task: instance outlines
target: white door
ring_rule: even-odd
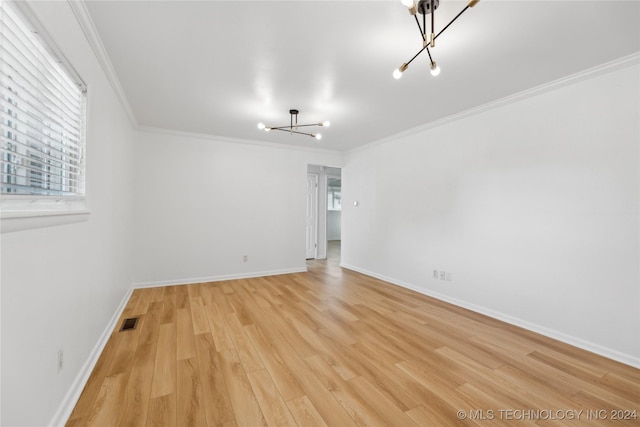
[[[318,175],[312,174],[307,174],[307,193],[306,216],[306,259],[313,259],[317,257],[317,214],[318,192]]]

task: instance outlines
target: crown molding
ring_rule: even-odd
[[[402,138],[414,135],[449,123],[454,122],[498,108],[525,100],[541,94],[569,86],[573,84],[621,69],[635,65],[640,64],[640,51],[639,51],[614,60],[543,84],[464,111],[447,116],[401,132],[367,144],[355,148],[346,152],[348,154],[357,152],[367,150],[376,146],[392,142]]]
[[[67,1],[79,24],[100,65],[131,123],[134,128],[138,128],[138,123],[115,70],[103,44],[88,10],[84,0],[67,0]]]

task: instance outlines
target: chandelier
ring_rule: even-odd
[[[411,62],[425,50],[429,57],[431,74],[436,77],[440,72],[440,68],[433,59],[429,48],[434,48],[436,39],[461,15],[469,8],[474,6],[479,0],[469,0],[464,9],[460,12],[441,30],[436,35],[434,26],[435,20],[435,12],[439,6],[440,0],[417,0],[417,4],[415,0],[401,0],[401,3],[409,9],[409,13],[414,17],[420,31],[423,42],[423,46],[408,62],[404,63],[397,69],[393,73],[393,77],[397,79],[401,78],[403,73],[408,67]],[[427,33],[427,27],[426,16],[431,14],[431,30]],[[422,15],[422,26],[417,15],[418,13]]]
[[[279,127],[269,126],[259,122],[258,128],[267,132],[274,130],[277,130],[287,132],[291,134],[298,134],[310,136],[319,140],[323,137],[320,133],[312,133],[302,132],[298,130],[298,128],[315,126],[326,127],[330,127],[330,122],[326,121],[318,123],[306,124],[298,124],[298,120],[297,117],[300,112],[296,109],[290,109],[289,111],[291,118],[289,126],[277,126]]]

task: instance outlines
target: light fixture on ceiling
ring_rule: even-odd
[[[469,0],[464,9],[460,12],[441,30],[436,35],[435,30],[435,12],[439,6],[440,0],[418,0],[416,4],[416,0],[401,0],[401,3],[408,8],[410,14],[414,17],[420,31],[423,42],[423,46],[408,62],[404,63],[392,73],[395,79],[399,79],[412,61],[424,51],[426,50],[429,57],[431,74],[434,76],[440,75],[440,68],[433,59],[429,47],[434,48],[436,39],[461,15],[469,8],[474,6],[480,0]],[[431,16],[431,29],[429,33],[427,29],[426,17],[429,13]],[[417,15],[418,13],[422,15],[422,26]]]
[[[330,121],[326,121],[318,123],[306,124],[298,124],[297,115],[298,117],[299,111],[296,109],[290,109],[289,112],[291,116],[290,126],[277,126],[279,127],[269,126],[259,122],[258,129],[268,132],[272,130],[276,130],[288,132],[292,134],[298,134],[310,136],[319,140],[323,137],[320,133],[310,133],[298,131],[298,128],[303,127],[309,127],[313,126],[328,127],[330,126]]]

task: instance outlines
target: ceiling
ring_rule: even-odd
[[[345,151],[639,51],[640,47],[640,1],[513,1],[483,0],[467,11],[439,37],[432,53],[443,72],[437,77],[430,76],[426,52],[419,56],[399,80],[392,79],[392,71],[413,56],[423,46],[415,22],[399,1],[89,1],[85,3],[139,126],[167,129],[230,138]],[[331,122],[331,128],[322,129],[322,140],[280,132],[258,131],[258,121],[274,126],[289,125],[291,107],[299,110],[299,123]],[[467,2],[442,0],[436,14],[436,32],[463,8]]]

